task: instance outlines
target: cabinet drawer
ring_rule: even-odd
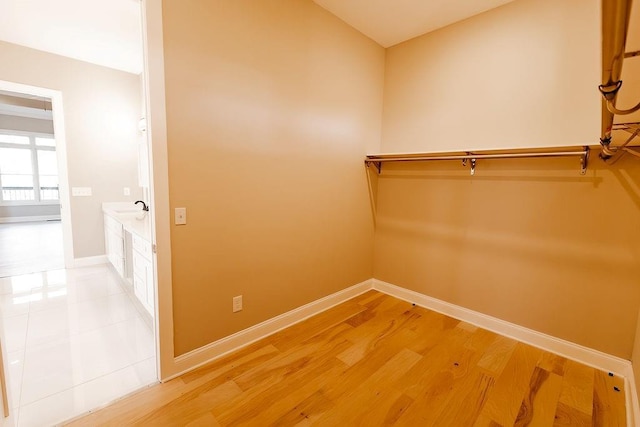
[[[151,260],[152,256],[152,252],[151,243],[136,234],[132,234],[132,246],[135,252],[137,251],[148,260]]]

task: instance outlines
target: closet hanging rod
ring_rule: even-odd
[[[367,166],[374,164],[380,173],[382,163],[387,162],[426,161],[445,160],[461,160],[464,166],[467,161],[471,161],[472,175],[475,170],[475,163],[477,160],[488,159],[530,158],[569,157],[580,157],[581,170],[581,174],[586,173],[587,164],[589,155],[589,147],[585,145],[581,151],[549,151],[527,152],[503,153],[476,153],[468,152],[464,154],[447,154],[425,153],[406,153],[384,154],[375,154],[367,155],[364,162]]]

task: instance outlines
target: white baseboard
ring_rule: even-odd
[[[31,222],[54,221],[61,219],[60,215],[47,215],[43,216],[31,216],[9,217],[0,217],[0,223],[14,223]]]
[[[582,363],[589,366],[617,374],[621,376],[626,375],[631,362],[587,347],[586,347],[542,333],[493,317],[403,288],[379,280],[373,279],[373,289],[377,290],[395,297],[466,322],[482,328]]]
[[[628,368],[628,372],[625,377],[626,403],[628,416],[627,423],[629,426],[640,425],[640,403],[638,399],[638,391],[635,380],[633,364],[630,364]],[[640,369],[640,366],[635,368]]]
[[[395,297],[463,321],[496,333],[565,357],[600,370],[611,372],[625,379],[626,401],[628,425],[635,425],[634,420],[640,421],[640,411],[631,362],[602,352],[542,333],[496,318],[397,286],[376,279],[372,279],[374,289]]]
[[[290,311],[224,338],[174,358],[178,373],[163,379],[163,383],[167,381],[257,341],[331,308],[367,291],[372,289],[372,280],[370,279]]]
[[[80,258],[76,258],[73,260],[73,264],[72,268],[76,268],[83,267],[98,265],[107,263],[108,259],[106,255],[101,255],[99,256],[86,257]]]

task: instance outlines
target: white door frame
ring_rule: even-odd
[[[166,113],[162,15],[162,0],[142,0],[141,6],[143,25],[143,50],[144,58],[143,77],[150,165],[150,211],[153,251],[155,303],[155,319],[157,367],[158,379],[164,381],[174,376],[182,370],[175,362],[173,316],[171,260],[169,191]]]
[[[66,139],[63,108],[63,97],[60,91],[6,81],[0,80],[0,90],[32,95],[42,97],[50,98],[52,103],[52,108],[54,128],[54,136],[56,143],[56,148],[59,184],[59,198],[61,209],[61,217],[63,240],[63,248],[65,269],[74,267],[74,260],[72,226],[69,191],[67,164]]]

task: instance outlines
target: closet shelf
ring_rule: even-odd
[[[584,175],[586,172],[590,150],[588,146],[584,146],[581,150],[561,149],[538,149],[529,151],[520,149],[516,150],[499,150],[476,152],[427,153],[404,153],[382,154],[371,154],[366,156],[365,163],[367,167],[374,165],[380,174],[383,163],[390,162],[429,161],[458,160],[462,161],[462,165],[470,164],[470,171],[471,175],[475,174],[477,160],[486,159],[540,158],[557,157],[579,157],[580,161],[580,174]]]

